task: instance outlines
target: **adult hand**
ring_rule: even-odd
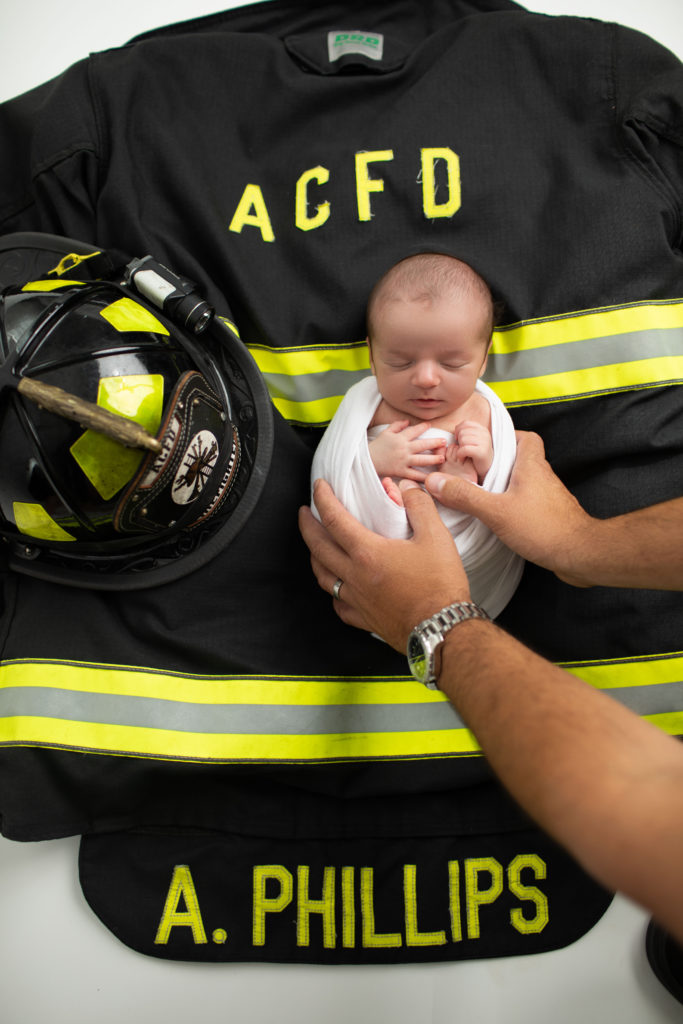
[[[577,569],[580,553],[591,547],[593,528],[596,522],[582,507],[554,473],[545,457],[543,442],[537,434],[517,431],[517,454],[508,489],[502,493],[491,493],[473,485],[466,480],[441,473],[431,473],[426,477],[425,485],[429,492],[447,507],[463,511],[482,521],[509,547],[527,559],[556,573],[560,578],[577,585],[589,585],[590,581],[582,577]]]
[[[341,505],[327,482],[318,480],[314,488],[314,501],[321,519],[318,523],[307,506],[300,510],[299,522],[302,535],[311,552],[311,565],[321,588],[331,594],[338,578],[343,581],[339,600],[334,601],[335,611],[345,623],[377,633],[398,650],[405,651],[408,634],[418,622],[452,602],[469,600],[469,585],[453,539],[441,520],[432,499],[418,486],[405,481],[402,485],[403,499],[413,535],[409,540],[392,540],[381,537],[364,527]]]

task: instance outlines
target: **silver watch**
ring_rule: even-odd
[[[457,602],[447,606],[415,626],[408,638],[407,656],[410,669],[414,677],[431,689],[438,689],[435,668],[435,654],[450,629],[459,623],[472,618],[478,618],[490,621],[490,617],[481,607],[471,602]]]

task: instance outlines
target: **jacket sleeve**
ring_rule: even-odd
[[[90,97],[88,59],[74,65],[58,77],[31,91],[0,105],[0,234],[15,231],[44,231],[96,242],[95,218],[98,172],[98,144],[96,120]]]
[[[666,201],[670,214],[665,226],[673,249],[683,246],[683,65],[674,54],[648,37],[634,31],[615,26],[615,90],[614,107],[620,128],[625,154],[646,180]]]

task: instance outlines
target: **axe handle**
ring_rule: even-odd
[[[22,377],[16,389],[24,396],[48,411],[79,423],[84,427],[105,435],[127,447],[143,448],[156,453],[161,451],[161,444],[140,425],[134,421],[111,412],[93,403],[86,401],[59,388],[34,379]]]

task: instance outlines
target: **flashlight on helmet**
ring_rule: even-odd
[[[208,325],[214,315],[214,309],[196,292],[194,284],[188,280],[177,275],[150,256],[132,260],[127,266],[123,284],[133,285],[140,294],[166,313],[175,322],[196,335],[200,334]]]

